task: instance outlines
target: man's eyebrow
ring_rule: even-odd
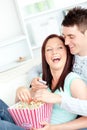
[[[74,34],[69,34],[66,36],[74,36]]]
[[[62,36],[65,37],[65,36],[62,32]]]
[[[74,34],[68,34],[66,35],[62,34],[63,37],[70,36],[74,36]]]
[[[62,35],[63,36],[64,36],[63,32]]]

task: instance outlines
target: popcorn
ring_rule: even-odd
[[[26,130],[30,128],[31,127],[38,128],[42,128],[41,124],[40,123],[40,122],[45,121],[50,122],[51,115],[52,111],[52,106],[54,105],[46,103],[39,102],[41,101],[37,102],[31,101],[29,104],[24,102],[20,102],[8,108],[8,110],[14,120],[17,125],[22,127],[26,129]]]
[[[22,109],[29,108],[31,111],[31,109],[35,109],[39,107],[39,106],[43,104],[43,103],[38,101],[38,102],[31,101],[29,104],[25,102],[19,102],[19,104],[15,105],[15,108]]]

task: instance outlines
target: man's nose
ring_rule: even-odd
[[[70,43],[70,41],[67,37],[65,40],[65,45],[69,45]]]

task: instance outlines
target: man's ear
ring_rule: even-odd
[[[87,29],[85,32],[85,36],[87,37]]]

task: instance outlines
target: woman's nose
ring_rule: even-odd
[[[53,50],[53,54],[54,54],[58,53],[58,49],[56,48],[54,49]]]

